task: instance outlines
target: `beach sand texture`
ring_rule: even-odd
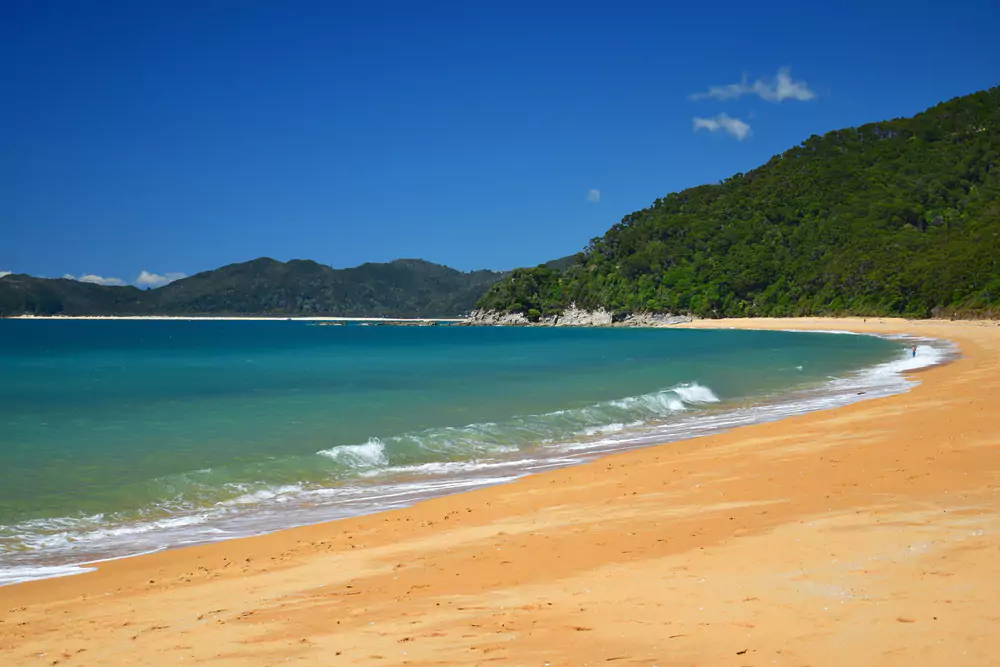
[[[997,323],[811,319],[695,322],[692,326],[829,329],[913,334],[948,339],[960,344],[963,359],[918,373],[922,384],[906,394],[602,458],[589,464],[531,476],[507,485],[427,501],[409,509],[105,563],[94,573],[0,588],[0,665],[356,665],[775,665],[1000,665],[1000,327]]]

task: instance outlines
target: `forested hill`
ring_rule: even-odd
[[[385,264],[370,263],[354,268],[337,270],[308,260],[281,262],[265,257],[248,262],[234,264],[179,280],[157,289],[144,291],[133,287],[110,287],[63,279],[47,279],[21,275],[8,275],[0,278],[0,316],[29,315],[199,315],[349,316],[442,317],[463,315],[471,309],[478,298],[504,274],[491,271],[463,272],[420,260],[399,260]]]
[[[617,312],[664,311],[711,316],[765,316],[840,314],[926,316],[944,311],[997,312],[1000,302],[1000,87],[945,102],[914,117],[875,123],[812,137],[748,173],[665,196],[648,208],[629,215],[588,246],[571,266],[556,271],[547,266],[518,270],[495,285],[478,303],[481,308],[540,316],[557,313],[574,301],[581,308],[603,307]]]

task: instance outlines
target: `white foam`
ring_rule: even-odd
[[[125,538],[131,539],[146,533],[167,531],[192,527],[206,522],[210,517],[204,514],[187,514],[151,521],[131,522],[101,526],[92,516],[78,519],[66,518],[36,521],[32,532],[22,537],[23,545],[30,550],[50,550],[62,547],[99,543]]]
[[[356,445],[344,445],[317,452],[317,454],[327,457],[353,468],[363,469],[388,465],[388,461],[384,443],[377,438],[370,438],[367,443]]]
[[[589,436],[619,432],[628,427],[625,423],[616,422],[616,423],[607,424],[602,426],[589,427],[583,430],[583,435]]]
[[[740,426],[777,420],[794,415],[837,407],[862,400],[905,392],[918,382],[905,376],[907,372],[939,364],[957,354],[957,348],[949,342],[901,336],[884,337],[906,341],[907,349],[901,351],[896,359],[841,378],[832,378],[827,384],[817,388],[786,394],[762,404],[710,413],[690,413],[659,424],[653,423],[615,433],[604,434],[600,439],[557,444],[554,448],[558,451],[594,455],[721,432]],[[697,390],[690,397],[704,400],[709,396]],[[910,347],[916,341],[918,354],[913,355]]]
[[[775,329],[772,331],[779,331],[789,333],[810,333],[827,334],[848,335],[852,336],[865,335],[874,335],[845,330],[827,329],[820,330],[818,329]],[[730,329],[736,330],[735,326]]]
[[[381,439],[374,436],[361,445],[344,445],[322,450],[316,453],[364,474],[373,474],[389,465],[388,452],[420,452],[424,456],[451,459],[475,459],[494,458],[517,452],[526,447],[558,442],[579,437],[590,437],[624,431],[652,420],[661,419],[686,410],[688,406],[719,401],[718,397],[707,387],[694,383],[690,383],[650,393],[613,400],[578,408],[565,409],[541,414],[517,416],[503,422],[474,423],[459,427],[439,427]]]
[[[287,498],[303,490],[302,485],[282,485],[268,487],[244,494],[233,499],[220,502],[219,506],[225,506],[255,504],[270,500],[275,500],[278,502],[282,502]]]
[[[508,468],[525,469],[534,469],[540,466],[550,466],[552,458],[520,458],[518,459],[432,462],[407,466],[395,466],[366,472],[361,475],[368,478],[401,474],[412,475],[450,475]],[[562,464],[569,461],[558,459]]]
[[[95,567],[84,567],[76,565],[57,565],[55,566],[32,566],[0,567],[0,586],[26,582],[39,579],[55,578],[81,574],[86,572],[95,571]]]
[[[609,406],[626,410],[645,410],[656,413],[678,412],[686,409],[681,399],[666,392],[630,397],[608,402]]]
[[[902,358],[876,367],[873,371],[885,374],[899,374],[939,364],[946,357],[946,350],[926,344],[916,344],[916,354],[907,351]]]
[[[685,403],[693,404],[716,403],[720,400],[710,388],[695,383],[690,384],[681,385],[672,389]]]

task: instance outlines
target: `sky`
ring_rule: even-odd
[[[338,268],[399,258],[421,258],[465,270],[529,266],[576,252],[625,216],[672,192],[747,171],[816,133],[915,113],[949,98],[1000,85],[1000,2],[681,3],[498,1],[444,2],[189,0],[5,0],[0,12],[0,271],[155,286],[179,277],[262,256],[312,259]]]

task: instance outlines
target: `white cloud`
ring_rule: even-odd
[[[162,275],[157,274],[142,270],[134,283],[140,286],[158,287],[182,278],[186,277],[186,274],[178,272],[168,272]]]
[[[5,276],[10,275],[13,273],[10,271],[0,271],[0,278],[2,278]]]
[[[733,118],[724,113],[721,113],[711,118],[701,118],[697,117],[693,118],[693,127],[695,132],[704,129],[714,133],[721,130],[741,141],[751,134],[751,126],[737,118]]]
[[[588,193],[586,198],[587,202],[592,203],[599,203],[601,199],[601,191],[598,189],[590,189]]]
[[[111,277],[103,277],[92,274],[87,274],[76,277],[70,274],[65,274],[62,278],[83,282],[109,286],[123,286],[126,284],[122,279]]]
[[[694,100],[710,98],[722,101],[740,98],[745,95],[756,95],[767,101],[774,102],[780,102],[789,99],[803,101],[813,100],[816,96],[805,81],[795,81],[791,78],[790,69],[786,67],[779,70],[774,80],[768,80],[758,79],[751,84],[745,74],[739,83],[710,87],[708,92],[694,94],[689,97]]]

